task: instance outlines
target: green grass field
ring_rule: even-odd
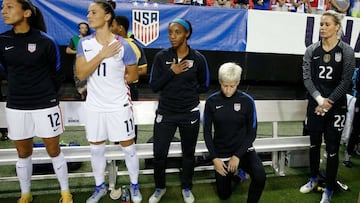
[[[306,203],[319,202],[321,198],[321,193],[317,192],[312,192],[308,194],[301,194],[298,188],[308,180],[308,167],[294,168],[286,167],[286,176],[282,177],[276,176],[273,170],[268,166],[266,166],[267,176],[267,182],[260,202],[267,203]],[[242,184],[238,185],[231,198],[226,201],[220,201],[216,194],[213,176],[213,172],[209,171],[195,172],[193,191],[197,202],[206,203],[226,202],[233,203],[239,203],[246,202],[247,191],[249,186],[249,180]],[[360,187],[360,159],[358,155],[352,158],[354,164],[353,168],[347,168],[340,164],[339,167],[338,179],[345,183],[350,187],[351,191],[338,191],[333,197],[332,202],[341,203],[357,203]],[[32,182],[32,192],[34,196],[34,203],[53,203],[58,202],[59,196],[59,187],[56,180],[36,180]],[[72,178],[69,180],[75,203],[83,203],[92,192],[94,185],[93,177],[84,177],[82,178]],[[172,203],[183,202],[179,181],[179,173],[167,174],[167,192],[161,202],[168,203]],[[0,203],[12,203],[16,202],[20,191],[18,182],[2,182],[0,185]],[[65,132],[62,136],[63,142],[77,142],[83,145],[87,145],[83,127],[67,127]],[[280,136],[300,135],[302,132],[302,126],[300,122],[279,123],[279,132]],[[143,202],[147,202],[148,197],[152,194],[154,187],[153,179],[152,175],[140,175],[139,182],[143,197]],[[139,135],[138,142],[142,143],[147,141],[152,135],[152,126],[139,126]],[[271,127],[271,123],[259,123],[258,137],[265,137],[270,135]],[[0,177],[15,176],[15,166],[0,166]],[[90,163],[83,163],[80,169],[71,172],[78,172],[91,171]],[[127,176],[119,176],[117,182],[117,187],[123,184],[128,184],[129,180]],[[12,141],[0,142],[0,148],[4,148],[13,147]],[[119,202],[119,200],[115,201],[106,196],[99,202],[106,203]],[[120,168],[124,169],[124,162],[118,162]],[[341,146],[341,160],[345,148]],[[141,160],[140,165],[144,168],[144,160]],[[202,133],[199,133],[199,140],[202,140]],[[40,141],[35,138],[35,142]],[[324,168],[324,163],[320,166]]]

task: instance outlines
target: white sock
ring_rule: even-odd
[[[135,144],[133,144],[131,145],[126,147],[122,147],[123,152],[124,150],[125,156],[125,162],[129,173],[130,181],[132,184],[136,184],[138,183],[139,169],[139,159],[137,155],[136,150]]]
[[[20,185],[21,190],[21,194],[25,194],[30,192],[31,188],[31,183],[32,169],[32,157],[30,156],[26,158],[18,158],[18,160],[16,164],[16,170]]]
[[[68,176],[68,172],[67,163],[62,152],[60,152],[60,154],[56,157],[51,157],[52,162],[54,171],[56,175],[60,185],[61,191],[68,191],[69,189]]]
[[[95,180],[96,186],[98,186],[105,182],[105,171],[106,167],[105,148],[105,143],[97,145],[90,144],[91,158],[91,162],[93,173]]]

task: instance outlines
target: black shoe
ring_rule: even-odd
[[[9,139],[7,135],[7,133],[3,133],[0,139],[1,141],[5,141]]]
[[[353,164],[350,160],[348,161],[343,161],[343,165],[346,167],[351,168]]]

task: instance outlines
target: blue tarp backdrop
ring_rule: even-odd
[[[152,3],[118,3],[116,9],[116,15],[125,15],[133,22],[137,22],[145,29],[152,24],[157,24],[159,29],[150,31],[154,33],[149,37],[155,39],[149,44],[141,43],[147,48],[165,48],[170,46],[167,34],[168,23],[175,18],[184,18],[189,20],[193,27],[193,33],[189,41],[190,46],[196,49],[202,50],[241,51],[246,51],[247,19],[247,15],[248,11],[243,9],[229,9],[210,7],[188,6]],[[32,0],[33,4],[39,7],[43,13],[46,22],[48,33],[57,41],[59,45],[67,45],[72,36],[78,34],[77,24],[82,21],[87,21],[86,15],[88,7],[92,0]],[[0,33],[10,28],[9,26],[5,26],[2,18],[0,21]],[[133,30],[132,24],[129,29],[136,33],[138,30]],[[138,16],[134,18],[134,11]]]

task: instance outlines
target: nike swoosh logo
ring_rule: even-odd
[[[330,154],[330,157],[334,157],[336,154],[335,152],[334,154]]]
[[[191,124],[194,124],[199,120],[197,119],[193,121],[191,121]]]
[[[168,65],[174,63],[172,62],[166,61],[165,64]]]
[[[59,129],[59,128],[59,127],[52,130],[55,132]]]
[[[319,59],[320,57],[321,56],[317,56],[313,57],[313,59]]]
[[[86,52],[93,51],[91,49],[87,49],[83,50]]]
[[[9,50],[15,47],[13,46],[9,46],[11,47],[5,47],[5,51]]]
[[[217,109],[219,109],[223,107],[223,105],[222,105],[214,107]]]

